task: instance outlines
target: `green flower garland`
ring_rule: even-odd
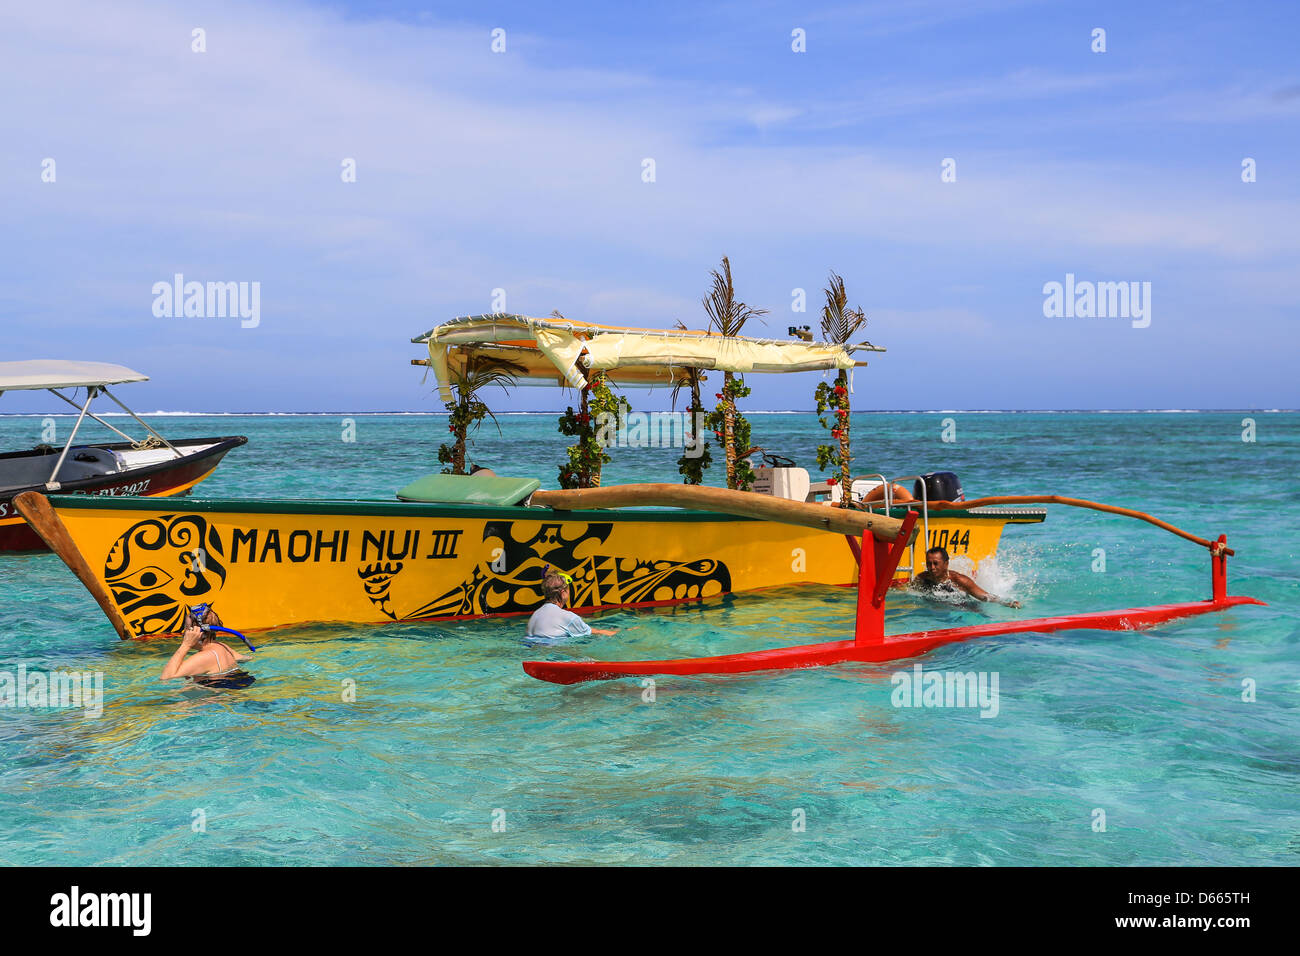
[[[453,444],[442,443],[438,450],[438,461],[447,466],[441,469],[442,474],[465,474],[465,464],[467,448],[467,438],[471,428],[477,430],[483,418],[487,417],[489,413],[488,406],[480,400],[472,399],[464,403],[455,401],[445,403],[449,420],[449,430],[454,436]]]
[[[744,385],[743,379],[736,378],[728,371],[724,376],[722,391],[715,394],[719,405],[706,417],[706,426],[712,430],[726,452],[727,487],[734,490],[750,490],[756,476],[747,458],[737,458],[738,454],[751,448],[751,424],[737,409],[736,400],[750,395],[751,389]]]
[[[850,486],[851,482],[850,465],[852,458],[850,452],[850,400],[847,385],[847,373],[841,369],[834,384],[823,382],[818,385],[815,392],[818,419],[822,426],[829,429],[831,437],[837,441],[834,445],[818,445],[817,450],[817,462],[820,469],[831,467],[840,473],[826,479],[832,484],[839,484],[843,493],[838,506],[846,508],[851,506]],[[831,420],[828,420],[827,413],[831,413]]]
[[[697,446],[701,446],[701,453],[694,457],[684,454],[677,460],[679,473],[683,476],[683,483],[690,485],[702,485],[704,471],[713,463],[709,443],[703,440],[703,434],[692,434],[693,438]],[[696,389],[692,396],[692,402],[687,411],[691,429],[694,430],[699,422],[704,422],[707,428],[708,417],[702,415],[704,409]]]
[[[615,395],[609,387],[604,373],[596,372],[581,391],[579,408],[576,412],[571,405],[558,420],[560,434],[578,438],[567,450],[567,462],[559,466],[558,479],[560,486],[565,489],[599,487],[602,466],[612,460],[599,437],[595,423],[603,414],[617,419],[621,408],[624,415],[632,409],[626,399]]]

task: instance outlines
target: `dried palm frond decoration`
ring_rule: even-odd
[[[723,447],[725,455],[727,488],[747,491],[752,485],[755,475],[746,456],[752,451],[750,443],[751,432],[750,425],[737,409],[736,400],[748,396],[751,391],[735,373],[724,370],[722,391],[716,394],[719,403],[707,421]],[[720,269],[712,271],[713,286],[710,292],[702,301],[712,331],[725,336],[739,336],[749,319],[766,314],[767,309],[754,309],[737,299],[729,259],[723,256]]]
[[[817,460],[820,468],[832,467],[839,473],[828,480],[840,484],[841,494],[839,505],[846,508],[851,505],[850,397],[847,370],[840,369],[833,384],[824,381],[818,384],[815,394],[819,422],[829,430],[835,445],[818,445]],[[827,287],[824,291],[826,303],[822,310],[821,329],[823,340],[844,346],[866,323],[866,316],[860,308],[850,308],[843,278],[831,270]],[[831,421],[826,418],[827,412],[832,414]]]

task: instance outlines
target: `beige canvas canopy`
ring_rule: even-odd
[[[120,365],[106,363],[47,359],[0,362],[0,391],[88,387],[147,381],[148,376]]]
[[[428,366],[433,368],[443,401],[452,401],[450,386],[453,371],[461,371],[471,353],[510,360],[523,368],[517,379],[580,388],[586,384],[588,371],[605,371],[617,387],[673,385],[683,378],[687,369],[772,373],[844,369],[866,364],[853,358],[855,351],[885,351],[868,343],[844,345],[717,335],[706,331],[642,329],[602,325],[558,318],[537,318],[514,314],[490,314],[454,318],[411,341],[429,346]]]

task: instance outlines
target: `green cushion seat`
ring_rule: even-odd
[[[540,480],[530,478],[486,477],[444,474],[431,474],[412,482],[397,492],[397,498],[402,501],[414,502],[477,505],[501,507],[519,505],[540,487]]]

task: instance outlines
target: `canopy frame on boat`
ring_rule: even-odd
[[[428,347],[429,359],[413,361],[433,368],[442,400],[451,401],[452,371],[463,368],[472,353],[509,360],[524,369],[517,377],[519,382],[582,388],[596,370],[606,372],[619,387],[654,387],[684,383],[689,369],[770,373],[848,369],[868,364],[853,357],[856,352],[882,352],[886,350],[868,343],[810,342],[720,335],[706,331],[681,329],[665,330],[602,325],[561,318],[538,318],[509,312],[456,317],[411,340]]]
[[[46,483],[47,490],[56,491],[61,488],[58,477],[83,421],[89,417],[133,444],[142,444],[89,410],[96,396],[106,395],[178,458],[184,457],[171,443],[108,390],[107,386],[149,380],[148,376],[125,367],[109,363],[65,360],[21,360],[0,363],[0,394],[9,390],[46,390],[79,411],[78,417]],[[59,388],[86,389],[86,399],[82,404],[62,393]]]

